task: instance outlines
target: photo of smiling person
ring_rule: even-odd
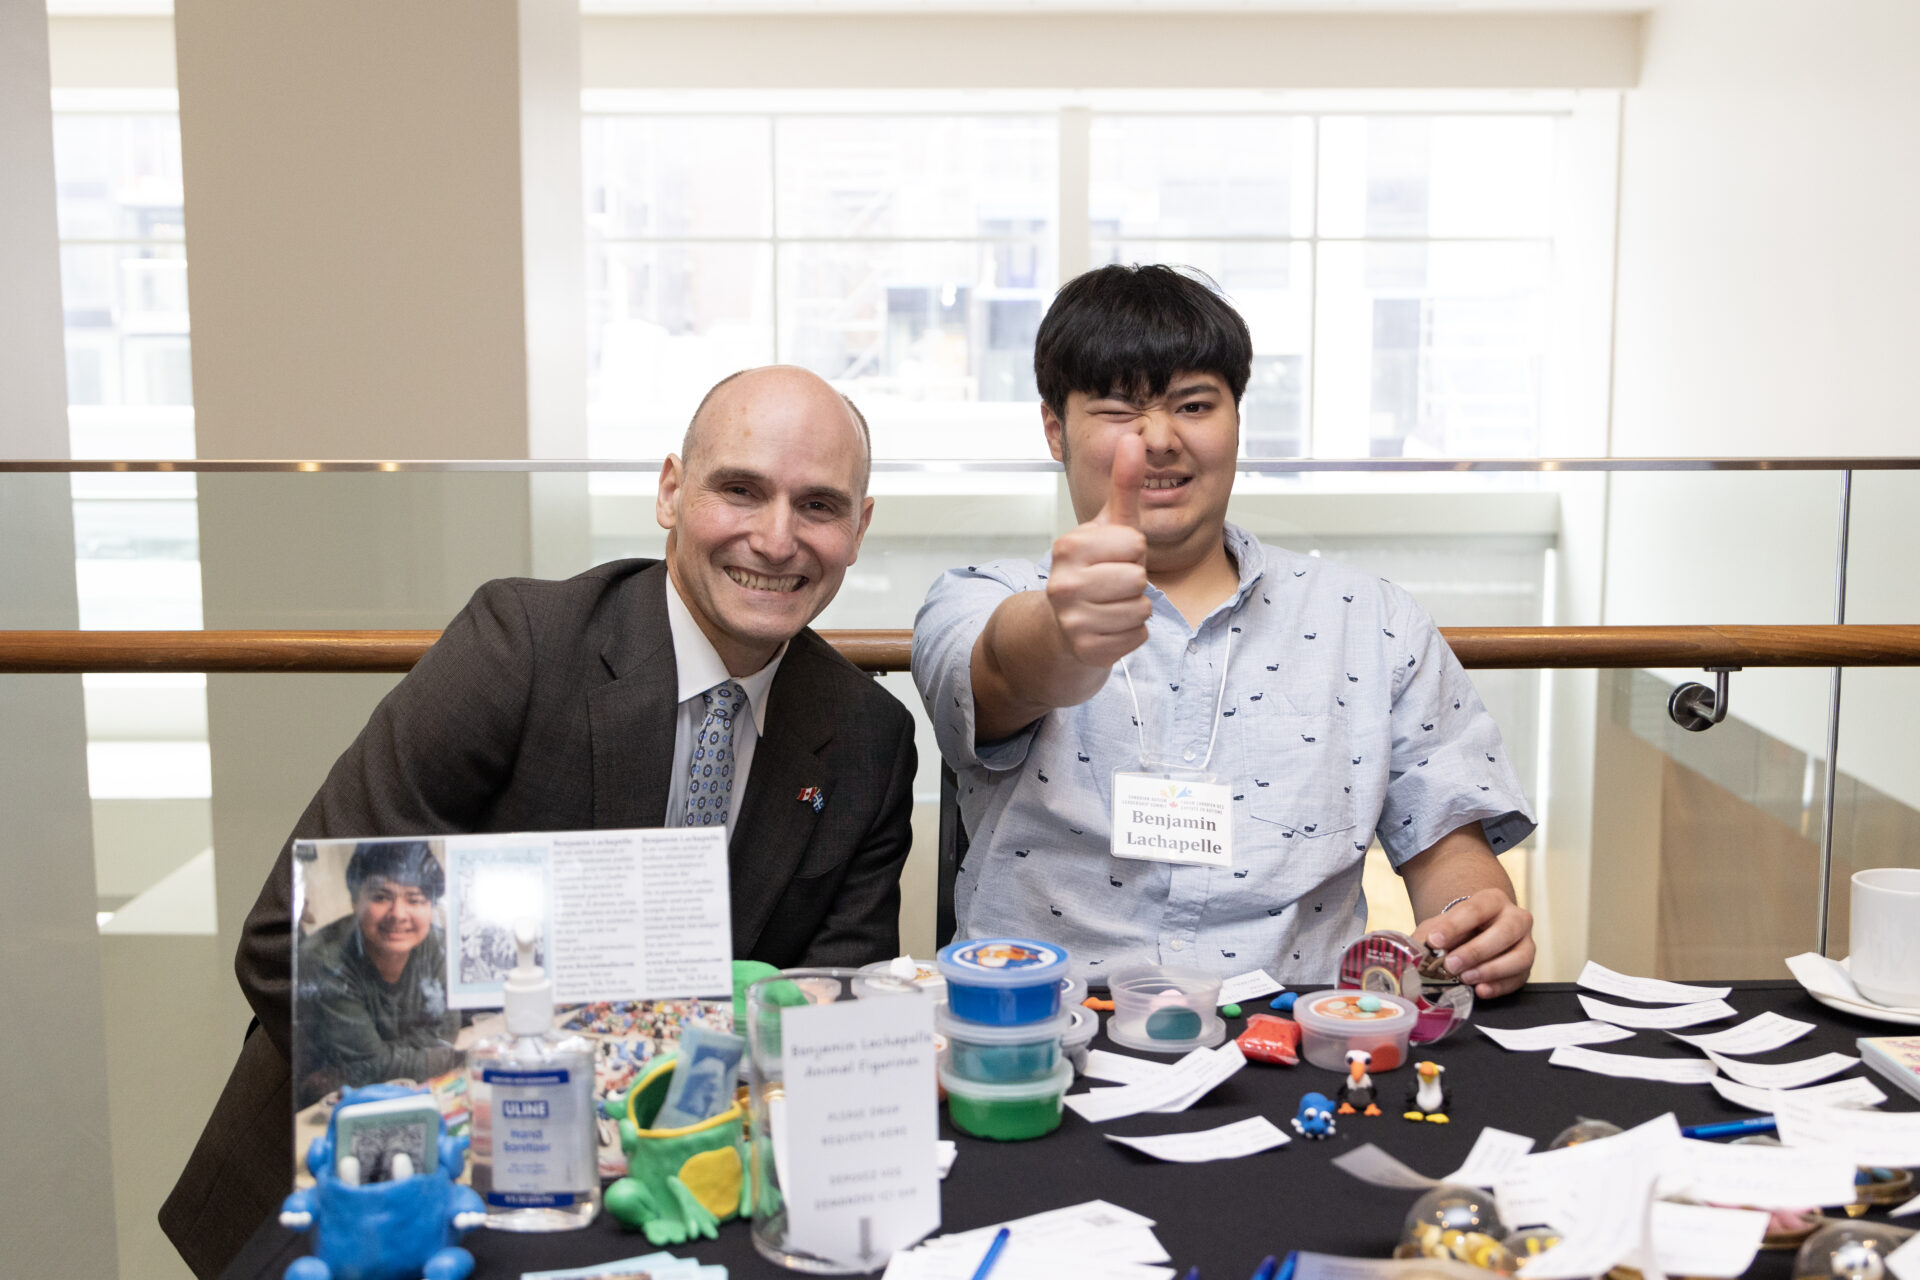
[[[446,877],[434,841],[364,841],[355,846],[344,871],[351,912],[313,928],[300,942],[296,960],[295,999],[303,1034],[295,1072],[299,1106],[307,1106],[335,1088],[402,1079],[423,1082],[462,1063],[454,1044],[461,1016],[449,1008],[445,986],[446,960],[443,925],[438,918]]]

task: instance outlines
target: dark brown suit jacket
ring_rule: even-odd
[[[216,1276],[291,1187],[291,841],[330,837],[658,827],[666,811],[677,711],[677,673],[665,603],[667,572],[660,562],[625,559],[561,582],[509,578],[485,584],[406,678],[383,700],[301,816],[246,922],[235,969],[256,1017],[232,1075],[159,1221],[198,1277]],[[911,716],[903,706],[808,629],[791,641],[774,680],[729,850],[734,955],[782,966],[862,964],[897,954],[898,879],[910,846],[911,789],[916,763]],[[808,787],[820,787],[826,802],[819,810],[797,797]]]

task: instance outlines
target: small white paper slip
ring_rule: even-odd
[[[1769,1215],[1764,1212],[1654,1201],[1649,1225],[1659,1270],[1673,1276],[1728,1278],[1742,1275],[1750,1266],[1761,1245]]]
[[[943,1181],[950,1171],[957,1158],[957,1142],[950,1140],[939,1140],[937,1144],[937,1174]]]
[[[1081,1071],[1082,1075],[1089,1078],[1127,1084],[1145,1083],[1164,1076],[1171,1068],[1172,1064],[1144,1059],[1093,1048],[1089,1053],[1086,1067]]]
[[[1589,960],[1577,979],[1577,985],[1620,998],[1655,1004],[1682,1004],[1723,998],[1732,992],[1730,986],[1706,987],[1632,976],[1619,973]]]
[[[780,1019],[785,1128],[780,1180],[787,1211],[787,1245],[848,1267],[870,1270],[938,1227],[941,1222],[932,1001],[891,999],[843,1001],[785,1009]]]
[[[1519,1274],[1532,1280],[1574,1280],[1601,1274],[1648,1247],[1650,1204],[1657,1173],[1669,1148],[1679,1140],[1678,1126],[1670,1113],[1613,1137],[1528,1156],[1517,1163],[1513,1177],[1503,1180],[1495,1192],[1505,1217],[1516,1223],[1547,1222],[1559,1229],[1563,1243],[1526,1261]]]
[[[1623,1027],[1651,1029],[1671,1029],[1736,1016],[1736,1011],[1723,1000],[1718,999],[1654,1009],[1641,1009],[1611,1004],[1582,994],[1579,999],[1589,1017]]]
[[[1331,1164],[1358,1179],[1376,1186],[1407,1189],[1427,1189],[1439,1184],[1438,1180],[1419,1173],[1373,1143],[1367,1143],[1330,1160]]]
[[[1174,1111],[1183,1110],[1246,1065],[1238,1044],[1230,1041],[1216,1049],[1196,1049],[1172,1065],[1163,1075],[1147,1082],[1067,1096],[1064,1103],[1089,1123],[1097,1124],[1147,1111]]]
[[[1853,1201],[1855,1167],[1843,1152],[1796,1149],[1784,1147],[1724,1144],[1685,1138],[1671,1152],[1661,1171],[1659,1195],[1680,1196],[1709,1203],[1765,1209],[1839,1205]]]
[[[1785,1064],[1754,1064],[1727,1057],[1710,1049],[1705,1051],[1710,1060],[1727,1076],[1741,1083],[1756,1087],[1777,1090],[1789,1090],[1814,1083],[1859,1065],[1859,1057],[1830,1052],[1815,1058]]]
[[[1283,991],[1285,987],[1263,969],[1258,969],[1225,979],[1222,983],[1218,998],[1218,1004],[1241,1003]]]
[[[1632,1037],[1633,1031],[1605,1022],[1589,1020],[1580,1022],[1542,1025],[1530,1028],[1505,1029],[1489,1027],[1478,1023],[1471,1024],[1504,1048],[1513,1051],[1534,1051],[1552,1049],[1567,1045],[1579,1045],[1605,1043]]]
[[[1875,1107],[1886,1100],[1886,1095],[1864,1077],[1853,1078],[1791,1091],[1796,1096],[1808,1101],[1830,1106],[1863,1109]],[[1717,1075],[1709,1084],[1727,1101],[1757,1112],[1770,1113],[1774,1112],[1774,1091],[1739,1083]]]
[[[1600,1052],[1576,1046],[1564,1046],[1554,1050],[1549,1059],[1550,1065],[1570,1067],[1608,1076],[1685,1084],[1705,1084],[1716,1075],[1713,1063],[1692,1059],[1655,1058],[1642,1056]]]
[[[1487,1280],[1487,1272],[1450,1259],[1431,1259],[1427,1258],[1393,1259],[1356,1258],[1299,1251],[1295,1256],[1292,1272],[1293,1280],[1393,1280],[1408,1275],[1423,1277],[1445,1277],[1449,1280]]]
[[[1703,1050],[1726,1054],[1756,1054],[1779,1048],[1800,1038],[1814,1029],[1814,1024],[1785,1017],[1775,1012],[1769,1011],[1734,1027],[1721,1031],[1698,1035],[1687,1035],[1676,1031],[1670,1033],[1676,1038]]]
[[[1418,1172],[1372,1143],[1367,1143],[1333,1159],[1331,1163],[1350,1175],[1374,1185],[1408,1189],[1425,1189],[1445,1183],[1458,1183],[1490,1189],[1499,1181],[1512,1176],[1519,1162],[1532,1148],[1534,1139],[1492,1128],[1483,1129],[1463,1166],[1443,1178],[1432,1178]]]
[[[1489,1127],[1482,1130],[1465,1162],[1442,1180],[1489,1189],[1509,1175],[1522,1159],[1530,1153],[1534,1145],[1533,1138]]]
[[[1111,1134],[1106,1135],[1111,1141],[1128,1146],[1161,1160],[1182,1163],[1198,1163],[1242,1157],[1286,1145],[1291,1138],[1264,1116],[1256,1116],[1236,1123],[1208,1130],[1143,1137],[1123,1137]]]
[[[1920,1236],[1916,1234],[1886,1256],[1885,1265],[1897,1280],[1920,1280]]]
[[[1168,1262],[1169,1256],[1152,1231],[1152,1220],[1102,1201],[1093,1201],[929,1240],[912,1250],[895,1253],[886,1273],[887,1280],[970,1280],[1001,1225],[1008,1227],[1009,1241],[993,1271],[995,1280],[1053,1280],[1062,1275],[1095,1274],[1115,1280],[1159,1280],[1173,1276],[1172,1268],[1152,1264]]]
[[[1889,1211],[1888,1217],[1900,1217],[1920,1213],[1920,1197],[1916,1197]]]
[[[1920,1165],[1920,1112],[1882,1112],[1840,1108],[1807,1101],[1798,1091],[1772,1093],[1780,1140],[1790,1147],[1839,1148],[1859,1165],[1904,1168]]]

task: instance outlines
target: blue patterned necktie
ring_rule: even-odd
[[[735,713],[746,709],[746,693],[738,683],[729,680],[702,694],[707,709],[690,757],[686,801],[685,825],[690,827],[725,826],[729,814],[734,775],[733,729]]]

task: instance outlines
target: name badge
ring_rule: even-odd
[[[1164,771],[1115,771],[1112,776],[1111,855],[1117,858],[1226,868],[1232,865],[1233,831],[1231,787],[1205,774]]]

